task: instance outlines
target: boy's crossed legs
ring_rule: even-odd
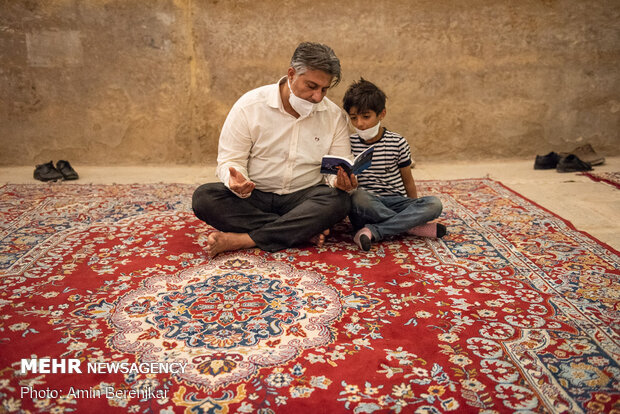
[[[352,208],[349,216],[353,225],[357,232],[354,238],[355,243],[363,250],[368,251],[373,241],[377,242],[389,236],[406,233],[426,237],[442,237],[446,232],[445,226],[439,223],[427,223],[440,216],[442,209],[441,201],[436,196],[429,196],[413,199],[401,196],[376,196],[359,188],[352,196]]]

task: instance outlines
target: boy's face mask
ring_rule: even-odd
[[[356,131],[360,137],[364,140],[369,140],[373,138],[378,134],[381,122],[379,121],[375,126],[364,130],[362,130],[355,128]]]

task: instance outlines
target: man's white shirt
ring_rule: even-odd
[[[325,96],[311,114],[305,117],[296,118],[285,111],[278,86],[287,78],[283,77],[278,83],[257,88],[244,94],[232,107],[222,128],[219,141],[217,175],[225,185],[229,186],[229,167],[233,167],[247,178],[254,182],[258,190],[280,194],[288,194],[320,183],[323,179],[320,169],[321,160],[323,156],[328,154],[351,158],[348,123],[345,112]],[[331,186],[336,179],[332,174],[329,178]]]

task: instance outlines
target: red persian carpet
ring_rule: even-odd
[[[477,179],[452,181],[419,181],[419,194],[440,196],[445,206],[441,219],[449,233],[441,240],[405,236],[374,245],[369,253],[354,246],[347,221],[338,226],[321,249],[309,245],[270,254],[256,249],[224,254],[211,261],[204,253],[205,240],[212,229],[195,218],[189,206],[194,185],[7,185],[0,187],[1,240],[0,251],[0,412],[98,413],[470,413],[620,413],[620,262],[618,252],[494,180]]]
[[[584,175],[595,181],[605,183],[610,185],[620,190],[620,172],[584,172],[580,175]]]

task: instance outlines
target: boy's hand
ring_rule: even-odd
[[[229,171],[230,175],[229,182],[229,186],[230,190],[237,194],[240,198],[246,198],[250,196],[255,186],[253,182],[248,180],[240,173],[234,168],[230,166]]]
[[[337,178],[335,183],[335,187],[343,191],[349,192],[357,188],[358,182],[356,176],[353,174],[348,175],[341,167],[337,167],[338,171]]]

